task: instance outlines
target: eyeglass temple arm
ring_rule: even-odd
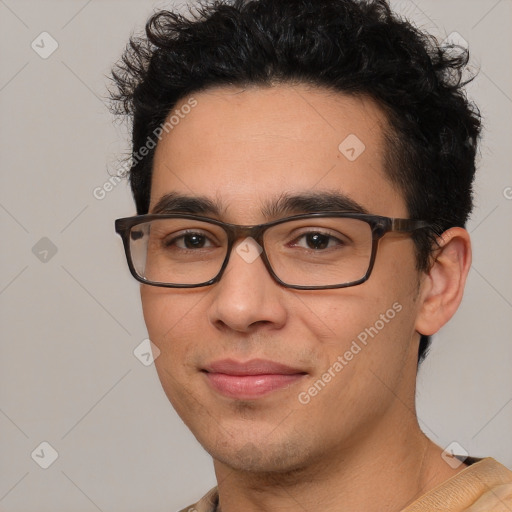
[[[391,230],[399,232],[411,232],[419,229],[428,228],[435,228],[435,225],[426,221],[409,219],[398,219],[394,218],[396,219],[392,219]]]

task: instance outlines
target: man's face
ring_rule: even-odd
[[[234,468],[265,472],[299,469],[335,457],[378,430],[384,437],[396,427],[397,419],[412,415],[418,336],[415,331],[419,274],[415,269],[414,246],[410,238],[391,233],[382,238],[371,278],[359,286],[328,290],[292,290],[274,282],[260,258],[249,263],[235,250],[244,240],[237,241],[222,279],[214,285],[192,289],[171,289],[142,285],[142,303],[149,336],[162,352],[155,362],[164,390],[180,416],[217,463]],[[387,179],[383,165],[387,149],[384,144],[385,116],[372,101],[299,86],[282,85],[271,88],[217,88],[193,95],[198,104],[159,142],[155,153],[150,212],[166,193],[205,198],[220,205],[220,220],[235,224],[249,225],[269,222],[261,208],[283,197],[316,193],[339,193],[357,202],[372,214],[394,217],[408,217],[402,193]],[[256,367],[255,359],[284,364],[292,376],[237,377],[229,364]],[[281,373],[276,368],[267,373]]]

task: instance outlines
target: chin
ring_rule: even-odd
[[[279,444],[265,444],[264,440],[249,441],[245,443],[238,437],[236,444],[230,439],[212,446],[201,444],[214,460],[226,466],[235,471],[267,475],[283,474],[300,472],[301,468],[307,466],[309,458],[303,445],[286,441]]]

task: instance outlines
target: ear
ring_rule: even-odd
[[[438,247],[433,256],[434,260],[430,269],[422,281],[421,285],[419,311],[415,325],[416,331],[424,335],[431,335],[435,333],[445,324],[449,321],[459,307],[462,298],[466,280],[471,264],[471,243],[469,234],[464,228],[454,227],[444,232],[437,240]]]

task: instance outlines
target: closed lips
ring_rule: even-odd
[[[223,360],[212,363],[202,370],[205,374],[208,382],[215,391],[231,399],[247,400],[261,398],[275,391],[288,388],[295,382],[304,377],[307,373],[299,369],[294,368],[272,361],[256,359],[245,362],[237,362],[233,360]]]
[[[283,375],[306,374],[306,372],[300,369],[290,367],[286,365],[268,360],[259,359],[255,359],[244,362],[239,362],[229,359],[224,359],[226,360],[217,361],[206,366],[203,371],[210,373],[219,373],[239,376],[277,374]]]

